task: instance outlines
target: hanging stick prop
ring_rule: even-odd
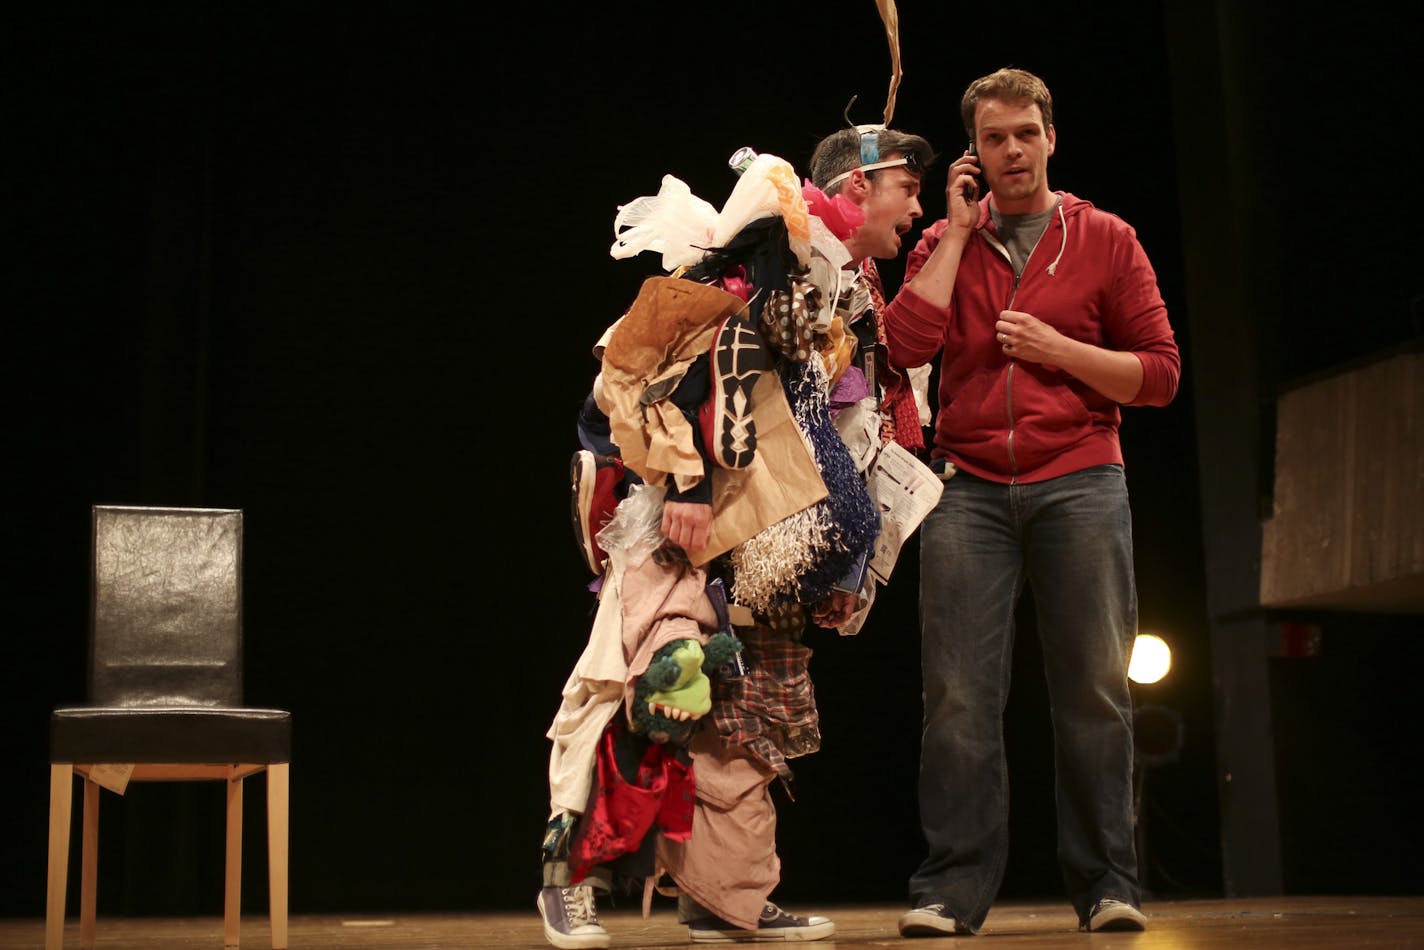
[[[898,29],[898,16],[894,0],[875,0],[885,27],[891,56],[892,74],[883,119],[885,127],[889,128],[895,106],[897,90],[902,76]]]

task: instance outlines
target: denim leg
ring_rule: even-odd
[[[1067,892],[1082,920],[1097,900],[1109,895],[1136,905],[1140,902],[1132,808],[1132,705],[1126,673],[1137,622],[1130,511],[1124,474],[1119,466],[1100,466],[1046,482],[1019,486],[1029,587],[1033,590],[1054,727],[1058,854]]]
[[[963,923],[975,931],[981,925],[1002,882],[1008,850],[1008,779],[1003,737],[1003,714],[1007,700],[1014,633],[1014,608],[1023,588],[1025,571],[1011,514],[1009,488],[961,473],[947,482],[941,499],[921,527],[921,618],[924,715],[918,792],[922,829],[928,848],[927,857],[909,881],[912,906],[941,901]]]

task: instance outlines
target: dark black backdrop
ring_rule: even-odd
[[[742,144],[781,155],[800,168],[855,94],[854,122],[878,121],[891,70],[883,28],[871,0],[817,4],[718,2],[473,7],[461,4],[52,4],[13,16],[3,68],[11,116],[5,136],[7,418],[5,739],[8,781],[0,913],[38,914],[43,903],[46,720],[50,706],[83,700],[89,505],[96,503],[206,505],[245,509],[247,699],[293,710],[292,910],[453,909],[531,905],[546,801],[544,733],[593,608],[568,524],[566,476],[575,410],[596,368],[588,349],[659,260],[609,258],[615,208],[674,174],[715,205],[731,190],[725,159]],[[962,147],[956,100],[966,81],[1006,63],[1039,71],[1055,91],[1059,142],[1049,179],[1133,222],[1156,265],[1184,354],[1189,353],[1164,24],[1157,4],[1114,0],[1088,8],[1034,0],[1008,9],[901,3],[902,82],[894,122],[954,154]],[[796,764],[796,800],[781,809],[787,901],[898,900],[920,852],[914,800],[919,700],[913,545],[858,638],[811,635],[826,747]],[[1142,623],[1177,645],[1174,676],[1145,697],[1181,710],[1187,727],[1182,760],[1151,775],[1153,890],[1170,897],[1217,893],[1220,880],[1190,365],[1173,407],[1127,411],[1124,439],[1135,509]],[[220,905],[220,792],[142,786],[120,804],[106,795],[101,912],[215,912]],[[1031,620],[1026,616],[1010,713],[1015,834],[1005,896],[1055,896],[1050,739]],[[248,795],[247,904],[264,907],[261,794]],[[924,202],[930,221],[943,211],[941,161]]]

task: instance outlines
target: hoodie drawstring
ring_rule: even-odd
[[[1061,259],[1066,248],[1066,233],[1067,229],[1066,220],[1063,210],[1061,197],[1057,205],[1057,209],[1059,214],[1063,232],[1059,251],[1053,262],[1047,267],[1047,272],[1049,276],[1055,275],[1056,266]]]

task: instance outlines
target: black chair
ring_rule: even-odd
[[[226,782],[226,848],[224,898],[224,946],[239,945],[243,784],[246,777],[266,770],[270,915],[273,948],[287,947],[288,885],[288,830],[291,715],[286,711],[242,706],[242,512],[237,510],[94,506],[93,511],[90,624],[88,658],[88,705],[58,708],[51,717],[49,839],[45,950],[61,950],[63,939],[74,775],[84,778],[80,921],[81,946],[95,945],[98,824],[100,787],[122,793],[129,781],[219,780]]]

